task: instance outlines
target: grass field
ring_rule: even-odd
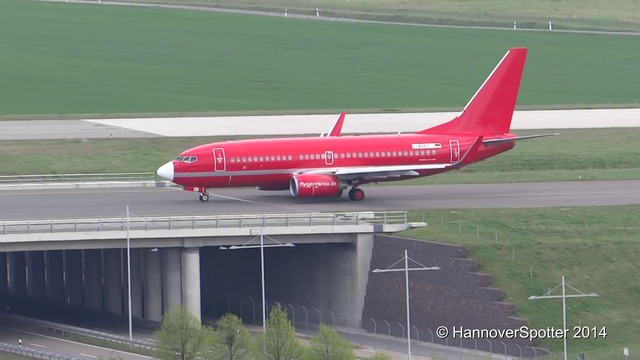
[[[538,181],[627,179],[640,179],[640,147],[636,146],[640,133],[640,128],[625,129],[561,130],[561,136],[523,141],[510,151],[480,163],[475,164],[458,171],[415,180],[405,181],[401,184],[472,183]],[[0,175],[129,172],[155,172],[158,167],[176,156],[182,151],[194,146],[228,138],[145,138],[141,139],[113,139],[6,141],[0,142],[0,152],[12,161],[0,162]],[[517,132],[522,135],[545,132],[544,130]]]
[[[4,115],[63,114],[232,112],[259,111],[332,111],[359,109],[400,110],[406,109],[459,108],[465,104],[509,47],[526,45],[530,50],[518,106],[607,106],[611,104],[635,106],[640,97],[640,74],[636,66],[640,58],[636,37],[578,35],[513,31],[489,31],[307,21],[279,18],[189,11],[46,3],[7,0],[0,3],[0,32],[13,35],[0,38],[3,55],[0,59],[0,113]]]
[[[567,299],[567,323],[570,329],[577,325],[606,327],[607,337],[603,339],[568,339],[569,359],[577,359],[577,352],[587,352],[587,359],[622,359],[622,347],[629,347],[633,353],[639,348],[640,308],[638,304],[640,289],[637,279],[640,275],[640,265],[637,260],[640,255],[640,225],[637,220],[640,206],[619,207],[550,208],[540,209],[482,209],[451,211],[422,211],[412,213],[415,220],[427,219],[429,227],[407,231],[401,235],[465,245],[472,257],[478,259],[481,265],[480,272],[492,274],[492,286],[505,290],[509,298],[516,306],[518,315],[531,320],[531,328],[562,327],[562,299],[529,301],[530,295],[542,295],[561,283],[561,276],[565,274],[568,284],[585,293],[596,292],[600,298]],[[562,340],[546,340],[541,345],[551,347],[555,358],[561,358]],[[567,289],[567,293],[576,294],[573,290]]]
[[[479,25],[511,27],[514,20],[524,27],[546,29],[550,19],[559,28],[565,28],[599,30],[640,30],[640,14],[637,10],[638,3],[633,0],[590,0],[586,1],[574,0],[540,0],[536,1],[518,0],[432,0],[428,1],[410,0],[271,0],[264,1],[249,0],[125,0],[132,2],[168,3],[181,4],[198,4],[229,8],[261,10],[279,12],[286,8],[291,13],[315,15],[315,9],[319,7],[323,16],[352,17],[366,19],[437,24]]]
[[[20,355],[13,354],[2,352],[0,352],[0,360],[29,360],[33,359],[32,357]]]

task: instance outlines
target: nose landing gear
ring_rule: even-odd
[[[205,190],[199,194],[199,200],[202,202],[207,202],[209,199],[209,195]]]

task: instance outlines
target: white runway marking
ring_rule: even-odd
[[[29,343],[29,345],[42,348],[47,348],[47,346],[42,345],[33,343]]]
[[[209,193],[210,196],[214,196],[220,198],[238,201],[248,203],[255,204],[255,202],[250,200],[243,199],[234,197],[221,195],[212,193]]]
[[[97,359],[98,358],[97,356],[81,353],[79,353],[79,355],[91,358]]]

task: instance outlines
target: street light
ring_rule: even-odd
[[[127,280],[128,286],[128,310],[129,332],[129,340],[132,341],[132,306],[131,283],[131,264],[130,247],[129,224],[129,207],[127,204],[126,209],[126,227],[127,249],[127,262],[128,282]]]
[[[261,280],[262,302],[262,313],[263,333],[267,334],[266,333],[266,309],[265,286],[264,256],[264,247],[294,247],[295,245],[291,243],[281,243],[274,239],[268,236],[265,236],[276,243],[264,245],[264,241],[263,228],[261,227],[259,236],[253,238],[244,244],[240,246],[235,245],[227,247],[221,246],[220,249],[223,250],[234,250],[243,249],[260,248],[261,254]],[[260,239],[260,245],[249,245],[259,237]]]
[[[407,343],[408,359],[411,360],[411,335],[410,314],[410,310],[409,303],[410,305],[409,290],[409,271],[428,270],[441,270],[438,266],[428,267],[408,257],[406,248],[404,251],[404,257],[397,261],[392,265],[385,269],[374,269],[371,273],[376,273],[395,272],[404,271],[405,273],[406,306],[407,335]],[[399,262],[404,260],[404,268],[397,269],[392,269],[392,267],[399,263]],[[408,263],[409,259],[410,260],[421,267],[417,267],[409,268]]]
[[[567,331],[566,318],[566,298],[593,297],[599,297],[599,295],[595,293],[585,294],[569,285],[565,281],[565,277],[563,274],[561,284],[550,290],[542,296],[531,296],[527,299],[532,300],[562,298],[563,310],[563,331]],[[567,360],[567,336],[563,336],[564,360]],[[551,295],[552,291],[561,286],[562,288],[562,295]],[[580,294],[566,295],[566,287],[569,287]]]

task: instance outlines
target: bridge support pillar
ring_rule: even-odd
[[[47,301],[57,304],[66,304],[65,296],[64,279],[63,254],[63,250],[51,250],[45,252],[46,284],[46,293]]]
[[[370,266],[373,253],[374,239],[374,234],[356,234],[355,260],[352,265],[353,275],[352,299],[348,302],[349,306],[346,312],[358,322],[355,324],[361,324],[368,281],[371,269]]]
[[[7,253],[0,252],[0,299],[9,295],[8,286],[8,281],[7,258]]]
[[[165,248],[161,249],[162,255],[163,283],[162,290],[163,290],[164,308],[165,314],[169,309],[182,305],[182,298],[181,257],[180,248]]]
[[[26,254],[27,270],[27,288],[29,297],[34,300],[45,300],[46,298],[45,266],[44,251],[28,251]]]
[[[142,249],[130,249],[130,257],[131,287],[132,314],[134,318],[143,318],[142,280]],[[129,275],[127,249],[124,249],[123,254],[122,268],[124,283],[124,289],[123,289],[127,303],[125,307],[125,314],[128,314],[128,287]]]
[[[199,248],[186,248],[182,250],[182,301],[187,310],[193,314],[199,320],[201,320],[201,304],[200,281],[200,255]]]
[[[143,291],[144,297],[144,317],[146,320],[162,322],[162,272],[160,254],[160,250],[156,249],[143,252],[144,272],[144,287]]]
[[[27,295],[26,272],[26,257],[24,251],[20,251],[18,252],[11,252],[8,257],[9,263],[9,275],[10,279],[9,286],[11,295],[17,298],[26,298],[28,294]]]
[[[71,305],[80,307],[84,305],[83,288],[83,284],[82,277],[83,271],[82,250],[64,250],[64,258],[65,288],[67,296],[67,303]]]
[[[102,272],[102,250],[98,249],[89,249],[87,250],[83,250],[84,274],[84,282],[83,286],[85,303],[86,307],[92,310],[103,311],[103,295]]]
[[[119,315],[123,315],[123,297],[121,265],[121,249],[103,249],[104,269],[104,293],[105,297],[104,301],[105,309],[107,312]]]

